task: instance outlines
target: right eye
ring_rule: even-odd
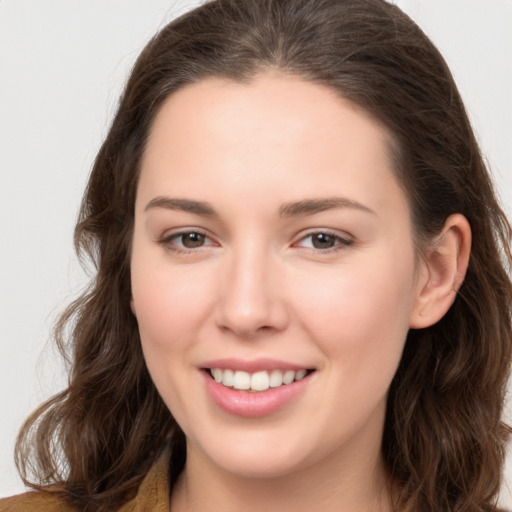
[[[196,250],[194,249],[199,249],[205,246],[216,245],[214,241],[204,233],[199,231],[189,230],[191,231],[183,231],[166,236],[161,239],[159,243],[169,250],[179,252],[188,252]]]
[[[191,232],[177,235],[172,238],[172,241],[179,244],[181,246],[188,249],[192,249],[203,246],[205,243],[206,237],[203,233]]]

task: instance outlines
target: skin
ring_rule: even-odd
[[[172,493],[172,511],[242,510],[388,510],[389,499],[381,453],[381,444],[387,392],[398,365],[409,327],[421,328],[436,322],[453,302],[454,292],[464,276],[471,234],[463,216],[451,217],[433,249],[420,257],[415,250],[408,200],[393,174],[386,130],[368,115],[323,86],[269,72],[246,84],[211,78],[185,87],[168,98],[155,120],[144,156],[138,188],[132,254],[132,309],[138,321],[145,360],[158,391],[187,436],[187,464]],[[246,361],[266,356],[313,370],[302,393],[275,413],[247,419],[221,410],[206,391],[203,362],[228,357]],[[290,208],[290,203],[337,198],[337,205],[314,212]],[[213,212],[184,211],[168,198],[205,202]],[[314,234],[328,233],[332,248],[314,246]],[[205,236],[188,249],[191,231]]]

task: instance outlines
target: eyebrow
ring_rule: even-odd
[[[162,208],[172,210],[177,210],[199,215],[213,216],[217,216],[216,212],[210,204],[206,202],[179,198],[172,198],[160,196],[150,200],[143,211],[147,211],[153,208]]]
[[[330,209],[343,208],[350,208],[362,211],[376,215],[374,211],[359,202],[345,198],[337,197],[319,198],[307,199],[283,204],[279,210],[279,216],[284,217],[303,216],[316,214]],[[144,210],[145,211],[155,208],[162,208],[172,210],[177,210],[199,215],[212,216],[218,216],[211,204],[207,202],[180,198],[172,198],[159,196],[149,201]]]
[[[340,197],[333,197],[329,198],[307,199],[295,202],[284,203],[279,210],[280,216],[287,217],[305,215],[311,215],[331,209],[342,208],[348,208],[362,211],[376,215],[376,213],[368,207],[356,201]]]

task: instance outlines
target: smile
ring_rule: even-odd
[[[225,360],[203,366],[202,373],[207,393],[215,404],[224,411],[232,415],[249,418],[255,418],[269,415],[287,407],[295,402],[306,393],[314,379],[315,369],[296,367],[291,369],[287,363],[278,366],[276,361],[258,361],[248,362],[238,361],[239,365],[233,360],[230,364]],[[246,367],[242,371],[239,367]]]
[[[271,388],[276,388],[288,385],[296,381],[300,381],[308,374],[308,370],[304,369],[296,370],[284,370],[260,371],[253,373],[239,370],[215,368],[209,369],[210,374],[215,381],[223,386],[237,390],[241,390],[257,392],[265,391]]]

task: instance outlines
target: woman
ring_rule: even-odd
[[[147,46],[136,63],[110,131],[95,161],[76,231],[77,248],[96,260],[98,273],[88,293],[71,306],[60,321],[61,334],[68,322],[75,322],[69,347],[74,361],[69,388],[36,411],[21,432],[16,460],[28,484],[34,469],[39,491],[0,502],[0,510],[207,510],[214,507],[224,510],[493,510],[499,486],[504,446],[509,430],[500,420],[510,362],[512,285],[505,266],[510,263],[510,227],[494,197],[492,187],[454,83],[442,58],[421,31],[399,9],[380,0],[219,0],[206,4],[168,25]]]

